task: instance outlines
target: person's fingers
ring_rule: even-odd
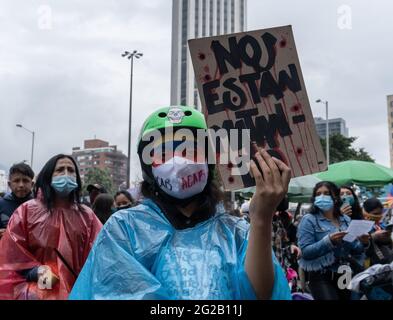
[[[254,178],[257,185],[261,184],[263,181],[262,174],[258,168],[254,160],[251,160],[250,165],[250,170],[253,177]]]
[[[274,179],[271,171],[265,160],[264,160],[259,152],[257,154],[256,152],[255,158],[258,163],[260,168],[261,168],[262,172],[263,179],[266,184],[272,186],[274,182]]]
[[[274,157],[272,157],[273,160],[281,172],[281,180],[283,184],[285,187],[289,184],[292,174],[291,168],[287,166],[284,162]]]
[[[280,171],[277,165],[273,159],[270,155],[265,149],[261,149],[259,153],[260,153],[262,157],[265,161],[271,172],[272,173],[273,181],[277,182],[281,182],[281,176]]]
[[[346,232],[336,232],[338,233],[334,233],[332,236],[337,239],[339,239],[343,237],[348,233]]]
[[[254,175],[252,165],[253,161],[255,166],[255,162],[251,159],[250,161],[250,165],[249,172],[251,177],[254,178],[255,178]]]

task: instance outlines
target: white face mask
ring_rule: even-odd
[[[208,165],[205,163],[196,163],[193,161],[179,156],[175,156],[163,164],[152,167],[152,173],[158,185],[164,192],[173,197],[179,199],[186,199],[202,192],[207,184],[208,176]]]

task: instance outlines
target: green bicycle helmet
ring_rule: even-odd
[[[178,128],[202,129],[206,131],[207,126],[204,115],[193,107],[187,106],[170,106],[161,108],[152,113],[145,121],[139,135],[137,148],[142,168],[143,177],[147,180],[152,177],[151,170],[142,160],[142,153],[143,149],[148,143],[147,141],[143,141],[142,138],[156,130],[163,131],[167,128],[172,127],[174,131]]]
[[[147,137],[151,133],[158,130],[164,133],[166,128],[173,128],[174,133],[177,129],[188,128],[194,131],[199,129],[208,130],[204,115],[193,107],[187,106],[171,106],[161,108],[152,113],[145,121],[140,132],[138,140],[138,155],[140,160],[143,178],[145,183],[147,183],[153,194],[159,195],[166,203],[177,204],[182,206],[186,205],[195,199],[206,197],[206,192],[211,189],[207,188],[202,193],[186,199],[177,199],[167,194],[158,187],[152,173],[152,166],[145,163],[142,158],[143,150],[150,141],[143,140],[143,137]],[[209,164],[209,169],[208,186],[213,177],[213,171],[215,166],[213,164]]]
[[[161,130],[169,127],[178,128],[188,128],[203,129],[207,129],[207,125],[204,117],[202,113],[193,107],[185,106],[173,106],[169,107],[164,107],[157,110],[148,117],[145,121],[140,132],[138,140],[138,148],[143,137],[149,133],[156,130]]]

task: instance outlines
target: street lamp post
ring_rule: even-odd
[[[329,139],[329,125],[328,108],[328,101],[323,101],[320,99],[319,99],[315,102],[318,103],[324,103],[326,108],[326,152],[327,164],[329,167],[330,162]]]
[[[20,124],[17,124],[16,126],[25,130],[31,133],[32,135],[32,145],[31,154],[31,158],[30,165],[32,169],[33,167],[34,150],[35,136],[35,132],[28,129],[24,127]]]
[[[141,53],[136,50],[132,52],[125,51],[122,55],[122,57],[125,57],[131,60],[131,66],[130,87],[130,94],[129,111],[129,115],[128,146],[128,154],[127,175],[127,189],[129,189],[130,185],[130,180],[131,158],[131,137],[132,115],[132,98],[133,76],[133,61],[134,57],[138,59],[142,57],[144,53]]]

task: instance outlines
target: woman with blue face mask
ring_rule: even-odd
[[[368,242],[368,236],[361,237],[362,242],[358,239],[349,243],[343,239],[345,237],[347,229],[351,220],[347,215],[343,215],[340,210],[342,203],[338,187],[334,184],[330,182],[320,182],[315,186],[311,200],[313,204],[311,212],[303,217],[298,228],[298,243],[302,252],[302,256],[299,262],[300,267],[306,271],[306,277],[313,297],[317,300],[350,300],[350,291],[346,289],[342,282],[343,273],[338,273],[339,269],[345,270],[349,271],[352,267],[353,257],[363,253]]]
[[[352,220],[363,220],[363,215],[359,200],[352,187],[348,186],[341,186],[340,189],[340,196],[343,203],[341,207],[341,212],[346,215],[348,215],[351,219]]]
[[[26,202],[17,209],[12,216],[5,234],[0,243],[0,299],[13,299],[44,300],[67,299],[74,283],[87,258],[94,241],[102,226],[92,210],[80,203],[81,180],[75,160],[70,156],[60,154],[50,159],[45,165],[37,177],[34,189],[34,199]]]

